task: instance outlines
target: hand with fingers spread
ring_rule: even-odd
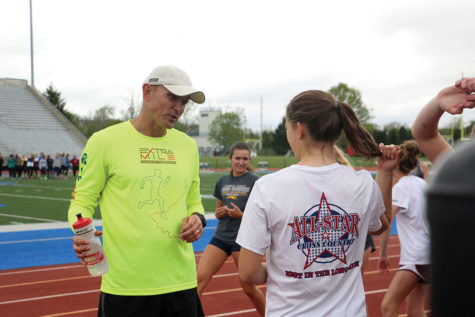
[[[439,104],[440,109],[451,114],[461,114],[466,108],[470,109],[475,107],[475,94],[472,93],[475,92],[475,78],[464,78],[457,81],[455,85],[441,90],[437,96],[437,100]]]

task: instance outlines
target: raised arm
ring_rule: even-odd
[[[382,224],[381,228],[375,232],[369,232],[375,235],[379,234],[383,232],[390,226],[392,218],[392,179],[393,171],[394,167],[399,164],[400,155],[400,151],[398,146],[392,145],[387,146],[382,144],[379,145],[381,151],[383,155],[378,158],[378,169],[377,173],[376,180],[383,196],[384,203],[385,207],[385,212],[381,215],[380,220]]]
[[[452,114],[461,114],[465,108],[471,108],[475,107],[475,82],[475,78],[463,78],[457,81],[454,86],[448,87],[443,89],[421,110],[411,128],[412,134],[422,150],[431,161],[435,161],[442,152],[453,149],[443,138],[438,131],[439,120],[445,112]]]

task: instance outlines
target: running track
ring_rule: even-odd
[[[14,269],[0,271],[0,316],[4,317],[35,316],[75,316],[79,317],[96,316],[100,282],[100,278],[91,277],[85,268],[77,263]],[[250,301],[243,293],[240,288],[235,267],[232,258],[228,258],[225,264],[209,284],[204,293],[202,301],[206,316],[212,317],[229,316],[258,316]],[[391,259],[391,271],[387,273],[379,273],[376,269],[376,251],[371,259],[364,276],[368,312],[368,316],[380,316],[379,306],[397,266],[400,247],[397,236],[391,236],[389,251]],[[399,310],[400,316],[405,316],[404,303]],[[196,259],[198,264],[202,252],[196,252]],[[265,293],[265,285],[259,286]],[[376,244],[379,247],[379,239],[375,238]],[[8,255],[2,253],[2,258]]]

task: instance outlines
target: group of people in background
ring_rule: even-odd
[[[35,154],[24,155],[14,154],[10,154],[9,157],[4,157],[0,152],[0,176],[1,178],[4,170],[8,170],[8,175],[10,179],[15,179],[26,178],[30,179],[35,178],[45,179],[52,178],[62,178],[67,179],[70,171],[75,179],[79,169],[79,159],[74,155],[71,159],[69,154],[62,153],[57,153],[53,156],[44,154],[42,151],[39,155]]]

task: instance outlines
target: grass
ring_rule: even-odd
[[[50,179],[46,180],[34,179],[28,179],[10,180],[4,176],[0,181],[0,225],[55,221],[67,221],[67,209],[68,211],[71,196],[70,196],[75,184],[74,179]],[[219,178],[227,172],[206,172],[200,174],[201,184],[201,194],[208,195],[213,195],[215,184]],[[214,198],[202,198],[204,208],[208,212],[214,212],[216,201]],[[95,214],[95,219],[101,219],[99,206]]]
[[[282,168],[287,167],[298,162],[298,160],[293,156],[260,156],[251,159],[251,166],[257,167],[259,162],[267,162],[269,168]],[[217,169],[230,168],[230,164],[227,157],[201,157],[200,160],[201,163],[209,163],[211,169]],[[347,157],[352,165],[361,167],[366,166],[376,166],[376,159],[369,160],[359,157]]]
[[[45,219],[57,221],[66,221],[67,217],[66,211],[69,206],[70,195],[74,186],[74,180],[55,179],[43,180],[36,179],[26,180],[9,180],[3,177],[0,183],[0,204],[4,205],[0,209],[0,225],[8,224],[38,222],[43,222],[39,219]],[[20,218],[4,215],[12,215],[30,218]]]
[[[50,179],[46,180],[34,179],[29,179],[9,180],[5,174],[0,180],[0,225],[54,221],[67,221],[67,213],[71,196],[70,196],[75,184],[74,178],[64,179]],[[201,186],[200,185],[201,194],[205,196],[202,200],[205,211],[210,213],[214,213],[216,202],[214,197],[208,198],[213,195],[215,184],[220,177],[229,172],[223,172],[204,172],[200,173]],[[259,162],[268,162],[268,168],[282,168],[297,163],[296,157],[283,157],[270,156],[268,157],[258,157],[251,160],[252,165],[257,166]],[[203,157],[200,162],[209,162],[212,168],[230,168],[227,157]],[[353,166],[375,166],[374,161],[369,162],[363,159],[351,157],[350,159]],[[95,219],[101,219],[100,210],[98,206],[95,215]]]
[[[297,159],[293,156],[289,157],[285,156],[260,156],[262,157],[251,158],[251,166],[257,167],[259,162],[267,162],[269,168],[283,168],[291,165],[297,163]],[[230,163],[227,157],[202,157],[200,160],[201,163],[209,163],[211,169],[218,169],[229,168],[231,167]]]

